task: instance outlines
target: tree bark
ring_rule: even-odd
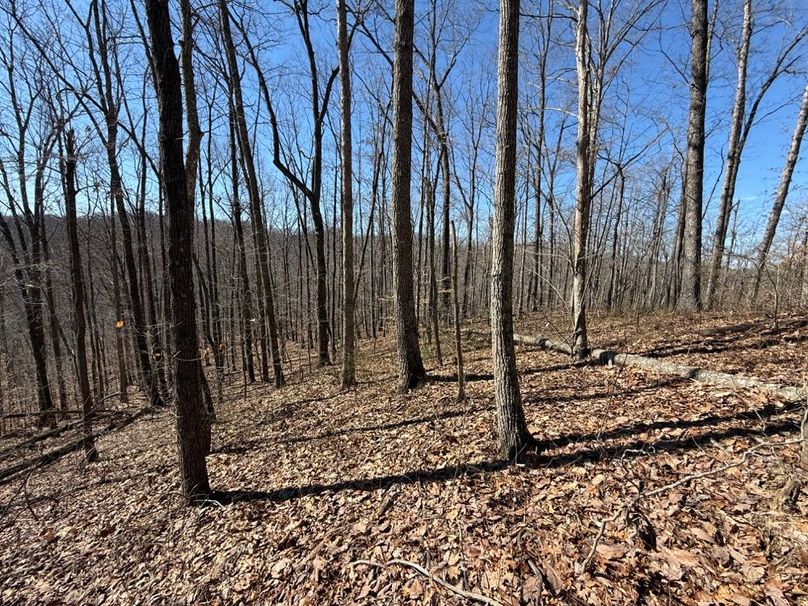
[[[574,356],[583,357],[587,354],[586,304],[587,246],[591,208],[591,149],[590,98],[589,36],[587,26],[589,0],[581,0],[577,17],[576,46],[576,58],[578,89],[578,104],[576,154],[576,202],[573,233],[573,279],[571,307],[573,328],[572,339]]]
[[[519,17],[519,0],[500,0],[496,137],[496,170],[494,200],[494,221],[492,229],[491,312],[492,349],[496,410],[500,456],[510,459],[518,458],[531,441],[522,407],[513,338],[513,269],[516,190],[516,138],[518,95]]]
[[[393,257],[395,293],[395,305],[399,368],[399,390],[404,391],[418,385],[426,375],[421,355],[418,336],[418,327],[413,296],[412,249],[412,224],[410,203],[411,183],[412,117],[413,91],[412,87],[413,57],[414,0],[396,0],[395,53],[393,72],[393,110],[394,116],[393,135],[392,184],[393,230]]]
[[[182,78],[183,91],[185,98],[188,139],[185,160],[188,198],[193,201],[195,196],[196,176],[199,163],[201,142],[203,134],[199,122],[196,91],[193,66],[193,50],[194,46],[193,31],[193,17],[190,0],[180,0],[181,19],[182,25],[181,56]]]
[[[708,33],[707,0],[691,0],[692,12],[690,31],[692,39],[691,50],[691,60],[690,105],[688,124],[688,145],[686,159],[684,197],[685,208],[684,225],[682,291],[677,304],[680,309],[690,311],[698,311],[702,308],[701,289],[701,272],[704,162],[706,96],[707,89]]]
[[[590,358],[601,364],[614,365],[624,367],[629,366],[677,376],[709,384],[735,389],[755,389],[774,397],[782,398],[788,401],[804,400],[808,395],[804,390],[796,386],[773,384],[754,378],[708,370],[644,356],[594,348],[590,352]],[[568,344],[541,337],[532,337],[514,334],[515,343],[538,347],[568,355],[572,352]]]
[[[76,193],[76,156],[74,131],[70,130],[66,134],[65,155],[62,166],[65,201],[66,224],[70,253],[71,274],[73,289],[73,307],[76,337],[76,350],[75,360],[82,413],[82,445],[86,462],[94,462],[98,456],[92,432],[93,399],[88,376],[86,345],[86,329],[84,284],[77,224]]]
[[[341,103],[341,147],[342,169],[342,235],[343,257],[343,324],[341,385],[344,390],[356,384],[354,351],[355,343],[355,314],[353,230],[352,151],[351,110],[351,87],[346,0],[337,0],[338,46],[340,69]]]
[[[189,502],[195,502],[206,497],[210,490],[205,458],[210,444],[209,428],[200,387],[196,317],[196,305],[194,294],[192,257],[193,251],[194,208],[188,197],[187,182],[183,157],[183,110],[179,66],[174,54],[168,5],[164,0],[146,0],[146,5],[156,76],[157,93],[159,105],[159,141],[162,177],[165,190],[169,224],[169,267],[172,302],[171,308],[173,333],[175,378],[174,392],[180,468],[183,494]]]
[[[725,172],[717,218],[706,299],[706,303],[709,308],[713,305],[724,255],[726,238],[742,150],[741,136],[744,122],[746,98],[747,63],[752,33],[752,0],[744,0],[742,38],[737,53],[737,81],[732,113]]]
[[[782,172],[780,181],[756,262],[756,270],[754,282],[752,299],[756,302],[764,269],[789,190],[794,170],[799,154],[802,141],[808,122],[808,85],[806,85],[803,95],[797,121],[784,167]]]

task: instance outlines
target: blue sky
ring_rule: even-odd
[[[688,106],[688,69],[690,39],[687,28],[691,5],[684,0],[670,0],[655,7],[640,24],[649,29],[620,72],[619,81],[606,93],[605,108],[618,107],[629,112],[627,127],[640,147],[658,135],[661,120],[665,120],[683,146]],[[735,196],[740,202],[739,232],[754,240],[767,217],[796,121],[798,105],[808,70],[808,45],[805,40],[791,55],[796,58],[795,73],[781,76],[766,94],[743,155]],[[715,30],[708,101],[705,191],[706,201],[705,240],[709,239],[717,206],[736,79],[735,47],[741,28],[741,1],[722,2]],[[489,80],[490,95],[495,95],[495,67],[498,17],[495,2],[457,2],[451,22],[474,30],[447,85],[449,96],[459,103],[471,80]],[[801,0],[788,0],[771,9],[756,1],[755,29],[749,63],[747,109],[785,41],[790,41],[798,29],[808,27],[808,14]],[[553,109],[548,118],[548,137],[554,137],[560,113],[554,110],[561,106],[574,108],[574,57],[569,44],[572,32],[567,9],[556,4],[558,42],[549,56],[549,69],[558,78],[547,87]],[[520,77],[524,104],[531,88],[535,89],[533,53],[536,22],[529,17],[522,18],[521,46],[524,55]],[[783,222],[790,220],[789,212],[804,211],[808,161],[804,152],[796,169]],[[373,55],[360,35],[354,49],[355,70],[368,71]],[[427,2],[416,2],[416,44],[425,45]],[[453,141],[463,148],[462,106],[454,110]],[[322,24],[321,55],[327,54],[333,39],[330,22]],[[547,2],[521,4],[525,13],[546,13]],[[672,149],[670,136],[660,137],[658,155],[669,157]],[[640,0],[621,0],[618,15],[636,6],[649,4]],[[362,129],[362,101],[356,104],[355,129]],[[573,118],[566,133],[567,148],[573,144],[575,131]],[[490,161],[493,142],[488,133],[486,155]],[[568,170],[558,183],[571,183],[572,177]],[[355,79],[355,93],[361,96],[361,89]],[[444,37],[451,40],[452,32],[444,32]],[[382,63],[381,73],[390,78]],[[287,43],[294,50],[292,35]]]
[[[655,178],[654,167],[672,156],[672,135],[682,145],[688,105],[687,72],[690,41],[686,26],[690,9],[687,0],[666,0],[648,12],[639,23],[649,30],[627,60],[604,102],[604,113],[627,112],[626,126],[637,149],[654,139],[655,145],[632,171],[632,178],[650,188]],[[758,114],[767,117],[754,127],[743,157],[735,195],[741,202],[741,226],[752,243],[768,212],[795,122],[798,102],[808,71],[808,45],[803,41],[795,74],[781,77],[768,93]],[[465,126],[467,96],[486,89],[491,112],[496,91],[497,5],[493,0],[452,0],[438,3],[450,13],[440,33],[445,45],[438,58],[440,72],[453,38],[470,36],[445,87],[453,147],[461,157],[468,144]],[[267,42],[261,56],[285,132],[294,123],[304,141],[310,131],[307,109],[308,82],[302,44],[292,15],[278,2],[249,4],[253,16],[256,41]],[[706,194],[710,195],[721,171],[735,81],[735,43],[740,31],[741,0],[722,0],[713,51],[712,77],[708,94],[708,123]],[[361,156],[363,192],[369,191],[373,103],[361,80],[383,89],[390,85],[391,70],[362,35],[357,34],[352,52],[354,67],[354,133],[356,154]],[[808,23],[803,0],[788,0],[765,12],[760,2],[754,3],[760,10],[750,61],[749,94],[753,96],[784,41]],[[570,43],[572,31],[568,8],[556,3],[555,39],[547,59],[552,78],[548,88],[547,140],[556,138],[562,109],[575,109],[574,57]],[[289,200],[278,185],[279,176],[271,164],[271,140],[266,115],[251,68],[246,68],[244,82],[250,113],[259,110],[255,133],[264,183],[278,198],[275,208]],[[336,65],[334,7],[332,0],[310,0],[311,6],[323,9],[311,20],[322,71],[327,72]],[[521,44],[523,55],[520,79],[523,106],[529,103],[536,87],[535,68],[536,20],[526,16],[522,21]],[[127,84],[135,113],[141,88],[142,50],[134,36],[125,43],[125,69],[132,80]],[[804,149],[794,179],[784,219],[805,206],[808,165]],[[483,215],[490,183],[493,154],[493,113],[489,113],[481,157]],[[334,140],[327,134],[324,202],[330,200],[334,185]],[[561,162],[557,196],[571,207],[572,162]],[[426,50],[427,2],[416,0],[417,44]],[[227,133],[223,115],[218,115],[214,130],[216,154],[226,156]],[[421,120],[416,109],[413,204],[417,201]],[[709,241],[720,183],[707,206],[704,238]],[[392,26],[382,18],[377,20],[381,44],[392,48]],[[565,155],[571,153],[575,135],[574,116],[568,116],[564,140]],[[135,33],[127,2],[109,4],[123,15],[124,30]],[[657,0],[614,0],[619,3],[618,18],[636,5],[647,5]],[[546,13],[548,0],[522,4],[525,14]],[[423,63],[416,61],[416,89],[423,91]],[[332,124],[337,124],[339,89],[332,96]],[[131,149],[122,154],[122,161],[132,177]],[[604,142],[615,132],[608,123],[603,130]],[[103,169],[102,155],[98,151],[91,161]],[[674,134],[658,136],[664,122]],[[678,186],[674,188],[672,214],[678,201]],[[460,215],[461,205],[456,195],[454,211]],[[154,145],[154,124],[150,128],[150,145]],[[199,67],[198,82],[206,78]],[[154,121],[156,114],[152,107],[149,120]],[[207,109],[199,108],[203,119]],[[367,206],[367,196],[360,202]]]

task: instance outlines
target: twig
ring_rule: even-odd
[[[586,557],[580,566],[578,575],[581,575],[588,570],[595,555],[598,546],[605,532],[607,522],[616,521],[622,509],[616,512],[612,517],[598,522],[599,530]]]
[[[455,594],[460,596],[468,600],[484,604],[488,606],[504,606],[501,602],[483,595],[461,589],[442,578],[432,574],[424,568],[417,564],[406,560],[397,559],[393,559],[384,564],[366,560],[358,560],[351,563],[351,565],[364,565],[379,568],[383,568],[392,565],[397,565],[411,568],[432,581]]]

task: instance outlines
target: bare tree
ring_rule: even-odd
[[[77,197],[76,174],[77,155],[74,130],[67,130],[65,139],[64,154],[62,161],[62,173],[65,204],[65,219],[69,243],[71,275],[73,291],[73,308],[76,337],[75,361],[81,405],[83,430],[82,444],[86,462],[94,462],[98,456],[94,441],[92,431],[93,399],[88,376],[86,345],[86,326],[84,281],[77,222]]]
[[[682,292],[678,302],[679,308],[691,311],[699,311],[702,305],[701,282],[702,229],[706,96],[707,91],[708,37],[708,23],[707,0],[691,0],[692,15],[690,29],[692,39],[691,52],[690,108],[689,110],[684,192],[684,229],[683,252],[684,263]]]
[[[340,71],[341,103],[341,149],[342,171],[342,222],[343,268],[343,341],[341,382],[343,390],[356,384],[354,352],[355,343],[354,308],[355,301],[354,292],[353,215],[353,190],[351,112],[351,71],[349,59],[349,46],[350,42],[348,34],[346,0],[337,0],[338,44]]]
[[[736,183],[741,162],[741,157],[753,126],[758,122],[758,112],[764,98],[773,85],[782,75],[792,73],[800,57],[793,57],[793,52],[808,34],[808,28],[800,29],[791,40],[786,42],[776,58],[767,76],[752,99],[747,113],[747,81],[748,59],[754,28],[754,14],[751,0],[744,0],[742,34],[737,51],[737,81],[732,113],[724,176],[714,236],[714,240],[706,298],[707,306],[713,305],[718,287],[724,260],[725,246]]]
[[[263,216],[263,206],[260,194],[257,174],[245,114],[240,72],[238,66],[232,35],[230,15],[226,0],[219,0],[218,4],[223,38],[228,67],[228,77],[235,115],[235,126],[247,175],[247,184],[253,228],[258,249],[258,264],[265,310],[269,333],[269,342],[273,368],[275,387],[281,387],[284,382],[277,326],[275,316],[275,307],[269,266],[270,260],[266,231]]]
[[[231,178],[232,191],[231,196],[231,211],[234,233],[234,241],[239,269],[239,282],[242,301],[242,317],[244,339],[243,362],[245,377],[252,383],[256,380],[253,356],[252,297],[246,253],[246,248],[242,218],[242,210],[240,198],[238,156],[237,151],[238,145],[236,131],[236,118],[231,95],[228,97],[229,119],[229,143]]]
[[[200,163],[200,151],[203,134],[200,126],[197,101],[197,95],[193,63],[194,42],[193,31],[193,13],[190,0],[180,0],[180,4],[182,27],[182,45],[181,60],[183,93],[185,97],[188,143],[185,157],[186,193],[191,209],[195,208],[196,182],[197,171]],[[209,387],[202,367],[201,360],[197,359],[198,372],[201,388],[208,412],[211,416],[215,417],[214,409]],[[208,275],[214,274],[210,266],[210,256],[208,253]],[[211,301],[208,307],[217,308],[218,301]],[[203,195],[201,202],[205,220],[205,200]],[[207,242],[207,225],[203,222],[204,233]],[[200,286],[205,287],[204,277],[200,276]],[[220,379],[218,372],[220,366],[217,362],[217,381],[220,385]],[[218,344],[214,343],[215,352],[218,352]],[[213,331],[207,331],[209,335]]]
[[[458,279],[459,266],[458,265],[458,248],[456,231],[454,221],[451,225],[452,245],[452,288],[454,333],[456,362],[456,366],[458,389],[457,400],[461,401],[465,399],[465,382],[462,345],[461,330],[460,326],[461,322]]]
[[[494,221],[492,230],[491,313],[492,353],[494,368],[494,384],[500,456],[511,459],[518,457],[531,442],[522,407],[513,336],[513,267],[516,193],[516,145],[518,90],[519,26],[520,0],[500,0],[496,145],[496,175],[494,205]]]
[[[576,201],[573,232],[573,266],[572,307],[573,331],[572,341],[573,355],[584,358],[588,349],[586,319],[586,299],[587,245],[592,198],[592,168],[591,147],[592,143],[591,128],[591,105],[589,55],[590,51],[587,27],[589,0],[581,0],[578,8],[576,35],[576,62],[578,86],[578,104],[576,150]]]
[[[393,79],[393,148],[392,171],[393,256],[395,292],[395,305],[399,367],[399,390],[415,387],[426,376],[421,355],[413,294],[412,246],[412,225],[410,201],[411,187],[412,113],[413,92],[412,87],[413,57],[414,0],[396,0],[396,8]]]
[[[20,77],[22,58],[17,55],[18,48],[12,29],[0,54],[7,78],[3,90],[8,96],[13,114],[13,131],[3,132],[3,138],[7,140],[13,160],[13,169],[6,168],[6,161],[0,158],[0,181],[6,200],[6,208],[11,220],[4,213],[0,213],[0,227],[12,264],[14,278],[23,303],[28,336],[34,360],[36,386],[39,409],[38,424],[56,426],[56,418],[52,413],[54,407],[48,374],[48,357],[45,331],[42,265],[44,260],[43,243],[46,238],[43,209],[39,208],[43,204],[42,185],[45,171],[59,132],[58,128],[50,128],[35,142],[31,141],[33,128],[32,123],[36,108],[36,101],[45,91],[40,78],[32,77]],[[32,201],[28,191],[29,179],[29,167],[33,164],[34,195]],[[27,150],[31,143],[35,148],[35,160],[32,164]],[[18,77],[22,90],[18,91]],[[12,180],[16,177],[16,187]]]
[[[260,89],[270,115],[273,145],[273,163],[290,184],[300,192],[309,204],[315,235],[315,254],[317,278],[318,363],[321,367],[329,364],[329,332],[327,289],[327,266],[325,252],[325,227],[321,208],[324,126],[330,98],[339,68],[333,69],[328,77],[323,91],[320,90],[320,68],[317,62],[312,35],[308,0],[296,0],[290,3],[284,0],[283,4],[292,10],[305,47],[309,73],[310,90],[312,139],[311,165],[308,171],[308,182],[306,175],[295,171],[293,166],[282,157],[280,128],[277,115],[264,73],[260,66],[256,52],[243,26],[238,24],[248,51],[249,59],[256,72]]]
[[[799,110],[797,121],[776,194],[763,239],[760,245],[756,263],[756,270],[752,295],[753,302],[757,299],[758,293],[763,272],[774,238],[783,208],[788,195],[794,170],[799,154],[802,141],[808,122],[808,85],[806,85]]]
[[[183,495],[191,503],[206,497],[210,490],[205,458],[210,446],[210,428],[201,396],[192,255],[194,223],[194,204],[189,200],[183,155],[183,114],[180,71],[174,51],[168,5],[162,0],[146,0],[146,5],[159,106],[159,134],[160,162],[169,221],[169,266],[172,301],[172,329],[175,356],[174,361],[176,421],[181,478]]]

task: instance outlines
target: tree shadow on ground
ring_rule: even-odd
[[[656,358],[664,358],[678,355],[699,354],[713,354],[732,351],[736,352],[741,351],[763,349],[783,343],[802,343],[808,341],[808,334],[790,337],[777,336],[748,343],[740,343],[744,335],[739,335],[732,338],[704,342],[697,345],[686,345],[658,348],[649,350],[638,355]]]
[[[593,393],[586,394],[574,393],[570,395],[561,396],[557,395],[524,395],[523,402],[528,404],[541,403],[550,403],[552,402],[559,403],[598,400],[610,400],[614,398],[630,396],[667,387],[671,387],[683,384],[690,380],[682,377],[677,377],[660,381],[655,383],[618,391],[597,391]]]
[[[378,431],[388,431],[414,425],[455,418],[487,411],[493,410],[492,406],[478,407],[461,410],[451,410],[436,414],[408,419],[391,423],[371,426],[363,426],[332,431],[310,436],[291,437],[278,440],[278,443],[287,444],[294,444],[332,438],[345,436],[357,433],[370,433]]]
[[[799,403],[781,408],[769,404],[758,409],[736,413],[731,415],[711,415],[693,420],[665,420],[650,422],[641,422],[606,432],[583,434],[570,434],[551,439],[541,440],[539,444],[541,448],[561,447],[572,443],[598,439],[604,440],[663,428],[692,428],[739,420],[764,419],[799,408]],[[256,439],[241,443],[229,445],[223,445],[212,450],[210,454],[243,454],[271,443],[280,444],[298,444],[349,436],[354,434],[390,431],[414,425],[423,424],[463,417],[480,413],[493,411],[493,405],[461,409],[448,410],[435,414],[421,416],[389,423],[352,427],[311,435],[297,436],[270,441],[263,439]],[[527,404],[569,402],[601,399],[608,400],[615,398],[628,396],[665,387],[673,386],[689,381],[684,378],[676,377],[650,385],[609,393],[575,394],[568,396],[526,396],[523,401]]]
[[[593,361],[589,360],[580,360],[565,363],[536,368],[527,369],[523,371],[520,371],[520,375],[532,375],[563,371],[572,369],[581,368],[593,365]],[[437,375],[427,375],[426,383],[457,383],[457,373],[445,376]],[[465,382],[486,381],[493,381],[493,374],[489,373],[464,373]]]
[[[744,339],[758,337],[769,337],[768,344],[777,343],[776,335],[780,335],[808,326],[808,319],[802,318],[783,319],[778,325],[772,326],[770,321],[743,323],[735,326],[721,327],[700,332],[693,333],[690,341],[683,341],[661,345],[637,355],[659,355],[670,350],[683,350],[692,351],[694,347],[728,346]],[[625,340],[614,339],[600,343],[600,348],[623,351],[629,346]],[[793,337],[785,336],[784,341],[794,340]],[[752,348],[759,346],[754,342],[748,345]]]
[[[349,490],[360,491],[383,490],[395,485],[443,482],[463,477],[468,478],[503,470],[512,466],[512,460],[483,460],[481,461],[431,469],[415,469],[402,473],[346,480],[328,484],[311,484],[303,486],[290,486],[270,491],[250,490],[218,491],[211,494],[208,500],[210,504],[226,505],[235,503],[262,502],[280,503],[308,496],[316,496]],[[764,430],[748,426],[736,426],[708,431],[697,436],[668,440],[661,439],[652,441],[636,440],[609,446],[596,445],[558,454],[539,454],[527,457],[523,467],[534,469],[551,469],[577,465],[587,462],[607,461],[617,458],[628,459],[668,452],[686,451],[699,448],[703,445],[733,437],[780,435],[798,431],[800,422],[795,417],[768,424]],[[616,437],[644,431],[656,427],[697,427],[728,420],[764,419],[796,409],[798,404],[784,408],[766,407],[725,417],[713,416],[691,421],[681,421],[642,423],[606,432]],[[544,446],[603,438],[605,434],[573,434],[539,444],[538,451]]]
[[[663,429],[685,429],[705,427],[736,421],[753,421],[757,420],[763,422],[771,418],[799,410],[803,406],[799,401],[779,407],[769,404],[759,408],[726,415],[713,414],[696,419],[674,420],[662,420],[650,422],[643,421],[629,425],[615,428],[611,430],[598,432],[568,434],[539,441],[537,445],[540,450],[563,447],[575,443],[594,441],[603,441],[625,437]]]

